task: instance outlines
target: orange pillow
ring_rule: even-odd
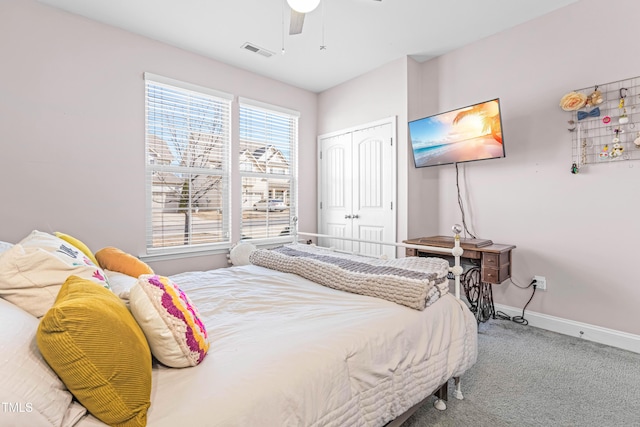
[[[98,261],[101,268],[125,274],[136,278],[143,274],[154,274],[153,270],[144,262],[134,256],[114,247],[106,247],[96,252],[95,256]]]

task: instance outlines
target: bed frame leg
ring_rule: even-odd
[[[453,395],[456,399],[461,400],[465,399],[461,391],[461,384],[460,377],[455,377],[454,380],[456,388],[455,389],[453,393]]]
[[[447,407],[445,401],[441,399],[436,399],[434,403],[434,407],[439,410],[442,411],[446,410]]]
[[[434,394],[436,398],[434,402],[434,407],[437,409],[442,411],[446,410],[446,401],[448,398],[448,381],[441,385],[441,386]]]

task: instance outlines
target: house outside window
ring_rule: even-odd
[[[148,255],[196,251],[226,247],[230,244],[229,166],[230,162],[230,107],[233,95],[151,74],[145,72],[146,96],[146,166],[147,212],[146,246]]]
[[[250,239],[257,242],[285,240],[290,241],[291,229],[291,220],[297,213],[297,170],[298,112],[243,98],[239,99],[239,133],[240,145],[239,168],[241,180],[242,204],[241,239],[246,240]]]

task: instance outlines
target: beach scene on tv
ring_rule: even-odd
[[[504,157],[499,102],[497,99],[410,122],[409,127],[411,141],[416,167],[420,167],[500,157]]]

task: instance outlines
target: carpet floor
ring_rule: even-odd
[[[479,326],[478,362],[462,376],[462,392],[465,400],[457,400],[451,395],[454,389],[453,380],[449,385],[449,397],[446,411],[439,411],[430,403],[426,403],[404,423],[402,427],[447,426],[553,426],[599,427],[640,426],[640,354],[508,321],[493,319]]]

